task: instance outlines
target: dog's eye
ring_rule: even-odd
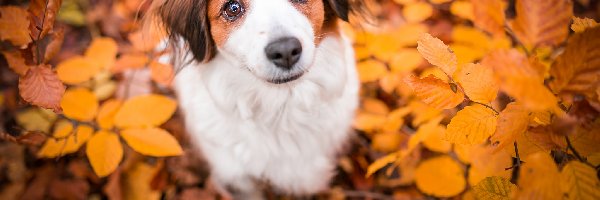
[[[296,3],[303,4],[307,2],[309,0],[291,0],[292,3]]]
[[[231,0],[224,4],[223,9],[223,14],[224,18],[230,21],[232,21],[238,18],[244,11],[243,5],[238,1],[234,0]]]

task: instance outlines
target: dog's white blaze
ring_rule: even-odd
[[[248,195],[256,191],[254,180],[268,181],[275,188],[287,193],[300,194],[310,194],[325,189],[334,172],[336,156],[351,133],[350,127],[358,101],[358,81],[351,44],[346,38],[335,35],[327,36],[315,47],[313,31],[309,20],[292,6],[288,0],[253,0],[247,11],[244,21],[231,35],[214,59],[204,64],[193,64],[184,68],[175,78],[175,88],[179,98],[181,111],[184,112],[187,129],[192,136],[193,141],[199,146],[211,167],[213,180],[219,185],[231,185]],[[272,72],[273,68],[264,55],[264,48],[270,40],[287,36],[297,37],[304,47],[300,64],[309,69],[299,80],[279,85],[268,83],[259,77],[269,77],[281,72]]]

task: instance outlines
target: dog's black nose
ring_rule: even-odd
[[[283,69],[290,70],[294,64],[297,63],[301,56],[302,51],[302,47],[300,42],[297,38],[287,37],[283,38],[277,40],[270,43],[266,46],[265,51],[267,58],[277,66]]]

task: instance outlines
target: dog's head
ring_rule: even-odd
[[[156,13],[169,33],[172,44],[182,40],[186,43],[187,49],[197,62],[209,62],[215,55],[220,54],[251,73],[258,78],[271,83],[283,83],[295,80],[310,68],[314,60],[316,49],[324,35],[336,32],[336,17],[346,21],[352,9],[350,0],[161,0],[156,5]]]

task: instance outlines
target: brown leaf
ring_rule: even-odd
[[[3,51],[2,53],[7,61],[9,67],[16,73],[21,76],[24,76],[29,68],[26,64],[24,59],[19,51]]]
[[[566,40],[569,33],[569,26],[573,13],[573,3],[569,0],[516,0],[516,12],[517,16],[515,20],[511,23],[511,27],[518,39],[528,48],[543,45],[553,46],[561,43]]]
[[[23,9],[19,7],[13,6],[6,6],[0,8],[0,39],[10,41],[14,46],[22,47],[26,45],[31,42],[31,38],[29,36],[29,30],[27,29],[27,25],[29,21],[27,17],[27,12]]]
[[[550,83],[551,89],[556,93],[579,93],[594,92],[595,88],[594,85],[600,81],[600,27],[594,27],[596,28],[591,28],[580,34],[575,35],[569,39],[566,49],[563,54],[559,56],[550,69],[550,74],[553,79]]]
[[[30,68],[26,75],[19,79],[19,90],[22,98],[26,101],[34,105],[45,108],[52,109],[56,112],[60,112],[60,101],[65,91],[65,87],[61,81],[58,78],[57,74],[51,69],[50,65],[39,65],[39,66]]]
[[[506,7],[506,2],[502,0],[470,0],[473,5],[473,11],[474,17],[473,21],[476,26],[496,36],[504,35],[505,14],[504,11]]]
[[[18,143],[26,145],[34,146],[38,146],[42,144],[47,138],[46,134],[39,132],[29,132],[29,133],[22,135],[16,138]]]
[[[42,38],[52,30],[54,26],[55,19],[61,6],[62,0],[34,0],[30,2],[28,11],[31,18],[31,22],[29,26],[31,37],[37,40]]]
[[[50,40],[45,49],[44,58],[44,63],[48,62],[60,51],[62,44],[64,40],[64,28],[58,28],[53,31],[49,36]]]

